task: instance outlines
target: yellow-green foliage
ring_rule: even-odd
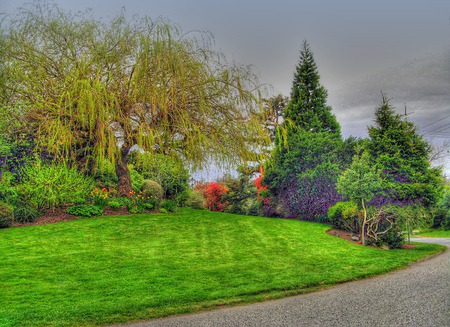
[[[2,202],[0,202],[0,228],[6,228],[10,227],[14,220],[14,216],[13,209],[8,205]]]
[[[142,186],[142,190],[146,196],[153,197],[154,197],[160,201],[163,197],[164,192],[162,187],[161,186],[161,185],[154,181],[150,180],[144,180]]]
[[[358,231],[358,216],[360,213],[360,211],[355,203],[351,201],[345,202],[338,202],[333,206],[329,208],[328,213],[328,217],[335,227],[357,233]]]

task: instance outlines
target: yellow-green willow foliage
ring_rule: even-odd
[[[190,165],[199,166],[209,160],[224,163],[240,160],[254,160],[257,153],[262,154],[270,143],[270,138],[260,121],[265,119],[262,109],[257,78],[248,67],[227,64],[222,54],[211,51],[211,36],[207,33],[182,33],[175,25],[160,19],[153,21],[149,17],[127,21],[124,12],[109,22],[94,19],[89,12],[71,14],[45,3],[36,2],[24,9],[20,9],[15,16],[5,17],[2,24],[3,55],[9,75],[7,86],[9,98],[1,100],[11,106],[28,103],[26,118],[32,125],[41,145],[56,153],[79,161],[91,156],[98,161],[107,158],[115,162],[119,180],[119,192],[125,194],[131,187],[126,162],[127,153],[132,146],[138,145],[142,150],[176,156]]]

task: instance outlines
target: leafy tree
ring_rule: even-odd
[[[389,99],[383,94],[382,104],[375,110],[375,125],[368,128],[369,136],[368,149],[378,169],[382,171],[382,176],[385,181],[384,190],[384,195],[378,195],[371,203],[377,206],[392,204],[405,205],[418,202],[427,207],[436,203],[441,197],[443,186],[440,168],[431,168],[429,157],[431,149],[429,145],[418,132],[416,127],[413,123],[409,122],[400,115],[395,113],[394,109],[389,104]]]
[[[256,77],[248,68],[227,64],[222,54],[211,51],[209,34],[184,33],[174,25],[164,20],[153,21],[147,17],[127,21],[123,12],[110,22],[95,19],[90,12],[72,14],[64,12],[55,6],[38,2],[19,10],[15,16],[8,16],[3,20],[2,33],[4,67],[8,67],[8,81],[6,87],[11,107],[19,107],[26,100],[29,104],[29,110],[23,112],[31,130],[36,134],[41,148],[45,146],[56,154],[88,166],[105,158],[115,163],[119,195],[127,195],[131,190],[130,172],[127,167],[127,158],[131,148],[136,145],[146,152],[170,155],[198,167],[208,160],[214,160],[222,164],[235,161],[254,160],[257,151],[271,143],[268,134],[262,127],[259,100],[259,86]]]
[[[292,121],[296,126],[305,130],[315,132],[324,131],[336,133],[340,133],[340,127],[335,117],[331,112],[331,107],[326,104],[327,98],[327,90],[320,84],[318,70],[312,52],[308,43],[304,41],[300,55],[300,60],[299,64],[296,68],[291,95],[291,100],[286,109],[285,118]]]
[[[336,189],[344,198],[358,203],[363,212],[363,216],[359,220],[360,233],[363,246],[364,245],[365,239],[365,228],[368,220],[366,204],[372,199],[376,192],[380,190],[382,185],[382,180],[380,176],[380,171],[377,171],[376,167],[370,164],[371,159],[369,154],[366,150],[359,154],[363,149],[359,147],[350,167],[338,177],[338,180],[336,184]]]
[[[267,100],[264,100],[264,104],[265,114],[266,121],[264,122],[265,126],[269,132],[272,141],[276,140],[277,132],[281,130],[281,126],[284,120],[283,119],[284,112],[286,107],[289,102],[289,98],[279,94],[279,95],[272,97]]]

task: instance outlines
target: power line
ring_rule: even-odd
[[[431,134],[429,133],[439,132],[437,131],[442,132],[444,130],[448,129],[450,127],[450,123],[444,125],[440,127],[439,127],[427,132],[424,133],[426,134]]]
[[[422,129],[430,126],[443,120],[450,117],[450,115],[447,116],[442,118],[423,127],[422,128]]]

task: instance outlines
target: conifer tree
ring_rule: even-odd
[[[384,196],[376,196],[371,204],[379,206],[390,203],[404,205],[414,202],[419,202],[426,206],[435,204],[440,199],[443,186],[440,169],[431,168],[429,157],[431,149],[429,145],[418,132],[416,127],[413,123],[409,122],[400,115],[395,113],[394,109],[389,104],[389,99],[383,94],[382,105],[375,110],[375,125],[368,128],[370,140],[368,144],[368,148],[378,169],[382,170],[382,176],[385,181]]]
[[[331,112],[331,107],[326,104],[328,94],[326,89],[319,82],[320,77],[318,71],[312,52],[308,43],[304,41],[300,55],[300,61],[294,74],[294,79],[291,94],[291,100],[286,110],[285,118],[289,119],[298,127],[308,131],[317,132],[322,131],[329,132],[340,133],[340,127],[335,117]]]

